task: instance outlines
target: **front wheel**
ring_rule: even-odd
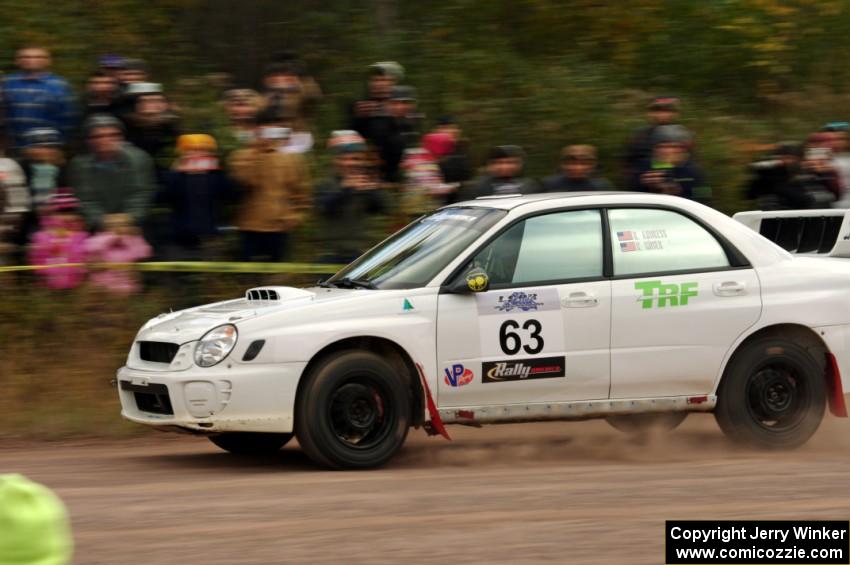
[[[222,449],[231,453],[241,455],[262,455],[274,453],[278,451],[292,438],[292,434],[286,433],[264,433],[242,432],[229,432],[208,437],[211,442]]]
[[[826,386],[823,366],[807,350],[792,342],[781,339],[765,339],[753,343],[735,355],[720,384],[715,417],[722,431],[735,442],[758,448],[793,448],[803,444],[815,433],[823,418],[826,402]]]
[[[342,351],[327,358],[308,375],[296,401],[295,428],[299,443],[306,454],[318,464],[332,469],[358,469],[376,467],[388,461],[404,443],[410,424],[410,408],[407,380],[390,366],[382,357],[366,351]]]

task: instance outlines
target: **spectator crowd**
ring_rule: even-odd
[[[395,61],[377,62],[366,69],[364,94],[348,105],[348,119],[321,144],[312,126],[323,91],[294,53],[279,53],[266,66],[260,89],[234,88],[221,93],[222,124],[207,131],[183,130],[179,110],[142,61],[111,54],[100,58],[81,95],[77,97],[65,79],[51,72],[51,53],[41,46],[26,46],[16,53],[17,72],[0,77],[0,255],[3,263],[60,264],[90,262],[132,262],[147,259],[192,260],[288,261],[309,236],[318,252],[316,259],[328,263],[347,263],[375,242],[369,227],[376,218],[389,218],[391,228],[443,204],[486,195],[612,190],[614,185],[600,174],[598,150],[586,140],[562,148],[558,170],[539,181],[526,175],[524,149],[512,144],[492,146],[480,170],[474,169],[460,123],[449,115],[429,122],[419,110],[416,89],[404,84],[405,69]],[[810,208],[842,205],[850,187],[849,124],[834,121],[809,136],[805,143],[781,142],[752,164],[746,196],[763,209]],[[712,190],[698,162],[693,134],[679,123],[680,101],[672,96],[657,96],[648,104],[647,123],[624,144],[620,189],[673,195],[712,204]],[[43,270],[43,281],[55,289],[80,285],[85,270],[72,266]],[[118,292],[133,293],[138,283],[126,272],[106,272],[91,281]],[[326,152],[332,159],[327,173],[314,176],[309,153]],[[238,232],[238,245],[222,245],[226,233]],[[320,227],[308,236],[301,227],[313,219]]]

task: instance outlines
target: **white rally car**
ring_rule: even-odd
[[[818,428],[828,403],[834,415],[846,416],[843,392],[850,374],[850,264],[841,260],[795,256],[739,222],[707,207],[677,197],[615,192],[489,197],[445,207],[408,225],[316,288],[265,287],[248,290],[246,297],[160,315],[143,325],[117,378],[124,418],[150,426],[207,434],[215,444],[231,452],[250,453],[276,451],[295,434],[303,450],[319,464],[334,468],[363,468],[383,464],[402,446],[411,425],[448,436],[443,424],[478,424],[605,417],[617,428],[639,430],[651,424],[674,427],[691,411],[713,411],[722,430],[736,442],[765,447],[793,447],[806,441]]]

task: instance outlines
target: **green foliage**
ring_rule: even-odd
[[[327,94],[316,118],[320,141],[329,130],[347,125],[347,105],[363,92],[366,65],[378,60],[399,60],[407,68],[406,82],[419,88],[422,109],[431,117],[449,113],[459,117],[479,162],[489,144],[518,143],[527,148],[530,174],[548,174],[555,166],[558,149],[568,142],[590,142],[600,147],[605,173],[620,182],[619,157],[632,129],[642,124],[644,104],[655,93],[671,93],[684,98],[684,122],[697,133],[700,160],[726,212],[746,206],[739,197],[744,165],[751,156],[751,147],[785,138],[798,137],[826,120],[845,118],[847,61],[838,55],[849,46],[850,3],[839,0],[624,0],[620,2],[524,0],[447,0],[443,2],[266,0],[237,3],[227,0],[104,0],[59,3],[40,0],[5,0],[0,29],[0,52],[10,66],[15,46],[28,42],[42,43],[54,49],[57,69],[80,86],[99,55],[109,52],[145,58],[179,103],[187,128],[211,131],[221,120],[215,100],[228,81],[210,73],[228,72],[233,84],[256,87],[271,53],[285,49],[298,51]]]

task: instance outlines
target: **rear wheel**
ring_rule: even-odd
[[[687,418],[688,412],[671,412],[664,413],[626,414],[609,416],[605,419],[611,426],[620,431],[629,435],[643,435],[654,429],[666,432],[671,431],[680,425]]]
[[[292,434],[282,433],[228,432],[209,437],[210,441],[220,448],[233,454],[246,455],[258,455],[274,453],[280,450],[293,436]]]
[[[814,434],[822,421],[826,403],[826,386],[823,366],[804,348],[787,340],[771,338],[755,342],[735,355],[720,384],[715,417],[720,427],[727,436],[738,443],[760,448],[792,448],[803,444]]]
[[[410,424],[410,406],[406,380],[400,375],[380,356],[364,351],[343,351],[327,358],[312,371],[299,394],[296,406],[296,434],[302,448],[309,457],[322,466],[337,469],[355,469],[375,467],[387,462],[404,443]]]

